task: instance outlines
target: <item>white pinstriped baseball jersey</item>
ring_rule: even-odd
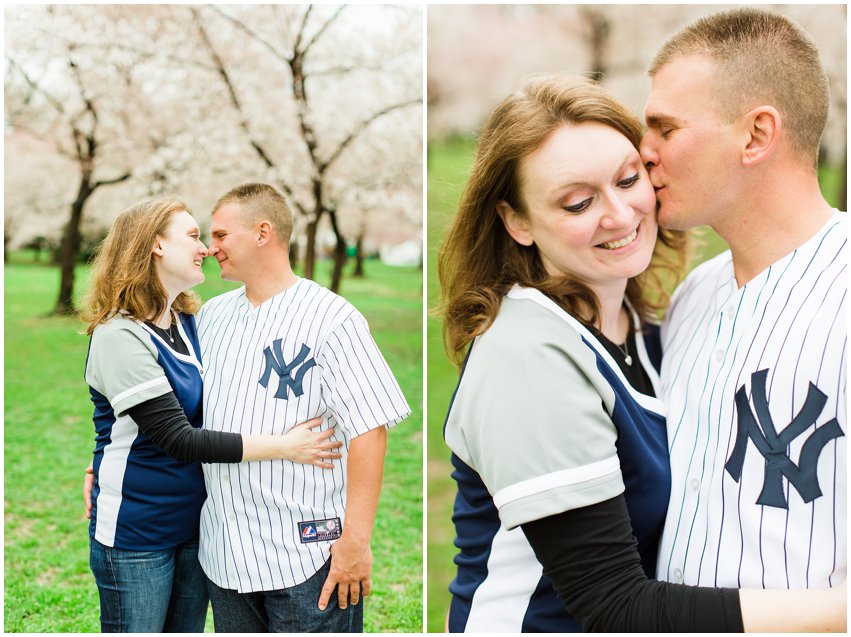
[[[244,287],[207,301],[199,315],[199,334],[204,364],[204,427],[211,430],[258,434],[282,434],[294,425],[321,415],[326,421],[321,428],[337,427],[333,440],[343,440],[342,457],[331,470],[282,460],[203,465],[208,496],[201,514],[200,560],[206,575],[220,587],[246,592],[287,588],[306,581],[329,559],[331,542],[315,529],[345,521],[347,448],[351,439],[379,426],[392,427],[411,413],[399,387],[370,334],[365,319],[349,302],[310,280],[299,279],[295,285],[254,308],[246,298]]]
[[[729,251],[696,268],[676,293],[663,333],[662,392],[668,407],[668,438],[672,473],[671,498],[659,554],[658,577],[665,580],[710,586],[783,588],[826,587],[841,583],[846,577],[846,467],[847,225],[845,213],[836,212],[817,235],[737,290]]]

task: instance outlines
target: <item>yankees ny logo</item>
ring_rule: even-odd
[[[828,399],[814,384],[810,383],[805,402],[793,420],[778,434],[770,414],[766,393],[766,379],[768,372],[767,368],[751,375],[752,398],[756,416],[751,409],[744,384],[736,391],[735,399],[738,415],[738,429],[736,442],[725,468],[736,482],[740,481],[749,438],[765,460],[763,487],[756,504],[788,509],[788,504],[783,487],[783,476],[794,487],[805,502],[809,503],[822,495],[817,476],[817,467],[820,454],[828,442],[844,435],[835,417],[814,430],[804,442],[797,466],[789,457],[787,449],[790,443],[815,425]]]
[[[271,348],[267,346],[264,350],[265,362],[265,369],[259,381],[262,387],[267,388],[273,369],[279,378],[279,383],[275,398],[288,399],[288,393],[291,388],[294,396],[299,398],[303,393],[302,381],[305,375],[310,369],[316,365],[314,357],[305,361],[311,350],[307,345],[303,344],[297,357],[287,364],[284,360],[282,352],[282,339],[275,339]],[[302,365],[293,377],[292,372],[298,365]]]

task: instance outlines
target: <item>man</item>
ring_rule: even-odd
[[[670,504],[659,555],[658,578],[675,582],[742,588],[814,588],[839,586],[846,578],[846,236],[845,214],[832,209],[820,194],[816,167],[820,140],[828,112],[828,84],[814,42],[790,19],[760,10],[741,9],[710,16],[693,23],[666,43],[651,64],[652,89],[645,109],[648,131],[640,150],[657,192],[659,225],[680,230],[708,224],[729,244],[730,250],[695,269],[676,293],[663,333],[662,391],[668,406],[668,440],[673,471]]]
[[[369,333],[365,320],[351,304],[315,283],[295,276],[287,258],[293,218],[282,193],[265,184],[244,184],[224,194],[213,207],[210,254],[218,260],[224,279],[244,282],[245,286],[207,301],[199,315],[199,333],[204,364],[204,428],[221,431],[278,434],[307,419],[321,415],[344,443],[342,460],[331,470],[284,461],[203,465],[208,498],[202,511],[200,561],[209,581],[217,632],[362,632],[362,598],[370,593],[371,554],[370,539],[382,480],[386,430],[411,413],[402,393]],[[326,608],[336,586],[337,592],[330,608]]]

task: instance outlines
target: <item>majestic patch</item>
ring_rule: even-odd
[[[726,470],[736,482],[740,481],[749,439],[765,460],[763,489],[755,503],[788,510],[788,505],[783,484],[784,476],[805,502],[809,503],[822,495],[817,474],[819,456],[828,442],[845,435],[834,417],[818,428],[816,424],[827,401],[827,396],[811,383],[805,401],[797,415],[782,431],[778,433],[769,411],[766,389],[767,369],[755,372],[751,377],[751,397],[749,401],[744,384],[736,393],[735,399],[738,418],[738,428],[735,446],[725,465]],[[809,435],[804,442],[797,466],[790,457],[788,449],[791,442],[809,431]],[[750,410],[752,400],[754,411]]]
[[[300,540],[303,543],[335,540],[341,536],[342,528],[340,517],[321,520],[304,521],[298,523],[299,528]]]

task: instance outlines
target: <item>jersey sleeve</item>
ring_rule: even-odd
[[[366,320],[358,311],[354,312],[331,331],[322,347],[318,358],[322,371],[322,391],[331,411],[350,437],[355,437],[380,426],[392,427],[408,416],[411,411],[396,380],[371,335]]]
[[[108,399],[117,417],[124,414],[129,408],[172,391],[172,387],[157,359],[157,351],[144,329],[131,321],[118,318],[98,327],[93,334],[86,369],[86,379],[89,385]]]
[[[129,408],[128,413],[144,434],[168,455],[181,462],[230,463],[242,462],[243,454],[243,442],[241,434],[235,433],[194,428],[189,422],[181,405],[172,391],[155,398],[142,402]]]
[[[643,570],[626,503],[623,495],[613,499],[524,524],[522,529],[559,598],[572,615],[581,621],[584,632],[651,632],[743,632],[739,591],[734,588],[697,587],[650,580]]]
[[[478,472],[492,496],[503,526],[510,529],[527,522],[610,499],[623,492],[624,487],[615,446],[617,436],[615,427],[604,406],[600,375],[596,371],[594,355],[573,330],[566,329],[546,317],[528,315],[508,329],[496,325],[474,343],[447,420],[445,434],[447,443],[458,456]]]

